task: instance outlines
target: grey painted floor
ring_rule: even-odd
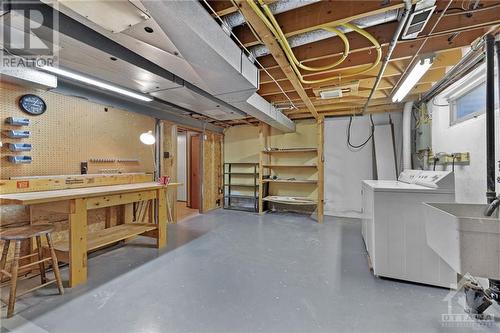
[[[50,296],[56,289],[46,289],[22,298],[18,303],[16,317],[2,320],[3,331],[34,332],[222,332],[416,332],[469,331],[472,328],[444,328],[440,316],[449,312],[463,314],[457,300],[452,301],[450,311],[445,300],[448,290],[376,278],[369,272],[358,220],[327,218],[322,226],[303,216],[283,214],[269,214],[261,216],[243,212],[218,210],[208,214],[198,216],[170,227],[168,248],[160,252],[148,245],[149,239],[140,238],[129,244],[92,256],[89,260],[89,282],[83,286],[66,290],[65,296]],[[474,331],[499,332],[500,327],[498,322]],[[2,319],[6,312],[2,308]]]

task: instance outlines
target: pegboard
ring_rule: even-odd
[[[154,168],[152,146],[146,146],[139,141],[139,134],[154,129],[155,120],[150,117],[101,105],[82,99],[41,90],[22,87],[0,81],[0,122],[2,143],[0,165],[0,179],[18,176],[26,176],[80,174],[80,162],[89,160],[89,173],[114,172],[152,172]],[[41,96],[47,105],[47,112],[38,116],[32,116],[22,111],[18,105],[19,98],[23,95],[32,93]],[[16,143],[31,143],[33,147],[31,152],[13,153],[6,147],[6,143]],[[12,139],[5,136],[5,131],[10,129],[30,130],[31,134],[29,139]],[[6,117],[18,117],[29,118],[30,122],[29,126],[16,127],[5,124]],[[9,155],[29,155],[33,160],[31,164],[13,164],[7,160]],[[90,158],[111,159],[131,159],[136,161],[105,163],[91,163]]]

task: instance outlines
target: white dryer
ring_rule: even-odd
[[[375,180],[362,180],[363,208],[362,233],[366,247],[372,263],[374,275],[455,289],[457,281],[456,274],[450,266],[439,257],[427,244],[425,226],[425,215],[423,211],[423,202],[455,202],[455,195],[454,174],[449,171],[437,171],[405,170],[400,175],[397,181]]]

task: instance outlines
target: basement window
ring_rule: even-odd
[[[452,98],[451,97],[449,101],[450,107],[450,115],[451,125],[453,125],[478,116],[485,113],[486,107],[486,83],[482,82],[468,90],[464,93]]]

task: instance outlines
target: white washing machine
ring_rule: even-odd
[[[425,226],[425,216],[423,212],[423,202],[455,202],[455,195],[454,174],[449,171],[437,171],[405,170],[400,175],[397,181],[375,180],[362,180],[363,207],[362,234],[376,276],[386,277],[449,288],[456,288],[457,278],[456,274],[450,266],[439,257],[427,244]]]

